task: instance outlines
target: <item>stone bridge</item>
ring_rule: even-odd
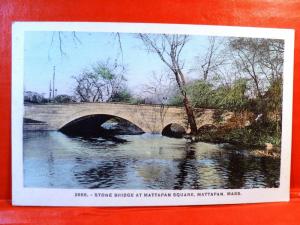
[[[127,120],[137,126],[145,132],[157,133],[161,133],[164,128],[170,124],[175,123],[184,127],[188,133],[189,129],[184,108],[180,107],[153,105],[144,105],[142,104],[138,105],[114,103],[71,103],[69,104],[25,104],[24,118],[30,121],[32,120],[41,122],[39,124],[35,123],[30,123],[25,125],[24,129],[29,125],[33,126],[28,129],[37,129],[32,127],[38,127],[44,130],[59,130],[70,123],[74,123],[74,121],[84,118],[88,118],[94,116],[102,117],[101,123],[103,123],[110,118],[117,117]],[[197,124],[198,128],[204,125],[210,124],[217,125],[231,123],[233,113],[227,112],[223,112],[216,115],[216,111],[212,109],[196,109],[195,112]]]

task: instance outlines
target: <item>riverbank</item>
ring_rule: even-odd
[[[281,135],[276,130],[274,124],[257,124],[259,123],[249,126],[241,128],[233,129],[222,127],[217,127],[213,126],[209,127],[205,127],[199,130],[197,135],[192,137],[188,135],[186,138],[196,142],[204,142],[220,144],[225,143],[235,146],[239,148],[246,148],[250,150],[250,154],[257,156],[280,158]]]

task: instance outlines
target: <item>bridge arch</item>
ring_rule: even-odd
[[[177,123],[169,123],[168,125],[163,128],[162,133],[163,136],[173,137],[178,138],[182,138],[185,133],[186,135],[186,129],[181,125]]]
[[[71,119],[67,120],[60,126],[59,130],[67,134],[76,134],[82,136],[91,136],[99,134],[101,132],[108,132],[109,130],[102,127],[100,126],[102,125],[106,122],[112,119],[116,119],[115,120],[120,122],[124,125],[127,126],[128,132],[130,134],[137,134],[144,133],[143,129],[133,122],[127,119],[118,116],[107,114],[91,114],[87,115],[78,117],[73,117],[72,121]],[[116,131],[113,128],[112,131]]]
[[[134,124],[139,127],[144,131],[145,131],[145,127],[141,120],[138,119],[135,115],[136,111],[132,112],[125,110],[112,110],[108,107],[109,108],[103,107],[94,107],[92,110],[88,109],[80,110],[76,110],[74,113],[66,115],[60,122],[58,126],[58,129],[60,129],[65,126],[65,125],[83,117],[101,115],[105,116],[104,115],[123,119]]]

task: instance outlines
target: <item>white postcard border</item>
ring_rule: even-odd
[[[143,206],[166,205],[200,205],[266,202],[289,201],[291,149],[293,76],[294,38],[294,30],[290,29],[259,28],[247,27],[212,26],[196,25],[160,24],[130,23],[107,23],[85,22],[15,22],[12,27],[12,121],[12,192],[14,205],[53,206]],[[23,96],[24,54],[24,31],[64,31],[109,32],[144,33],[168,33],[217,36],[247,37],[260,38],[283,39],[285,42],[283,82],[283,92],[282,143],[280,177],[280,187],[276,188],[236,189],[238,190],[226,189],[194,190],[114,190],[68,189],[25,188],[23,180],[23,115],[24,111]],[[112,195],[128,195],[131,193],[135,197],[102,197]],[[85,193],[87,197],[75,197],[75,193]],[[195,196],[190,197],[182,196],[176,196],[185,193],[189,196],[193,192]],[[213,195],[222,192],[224,196]],[[229,193],[235,193],[238,195],[226,195]],[[171,197],[163,197],[171,193]]]

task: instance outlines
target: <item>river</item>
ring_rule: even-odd
[[[70,137],[58,131],[24,131],[24,187],[60,188],[89,188],[112,189],[218,189],[267,188],[278,187],[280,174],[280,160],[268,157],[257,157],[250,155],[248,150],[220,145],[204,143],[189,143],[184,139],[178,139],[170,138],[159,135],[146,134],[136,135],[120,135],[119,137],[129,142],[123,143],[117,143],[99,138],[89,138]]]

